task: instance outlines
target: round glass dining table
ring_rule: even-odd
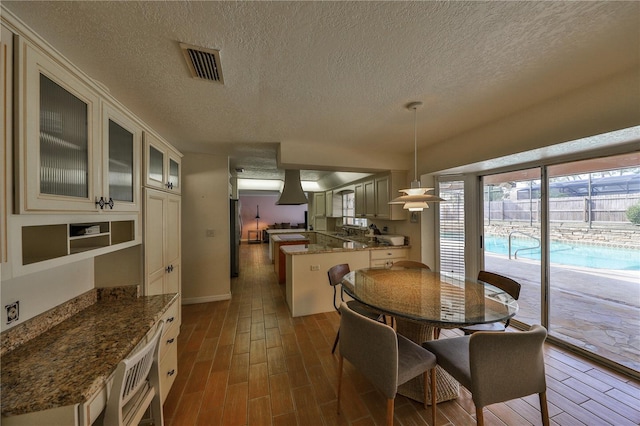
[[[448,275],[422,268],[368,268],[352,271],[344,276],[342,283],[343,289],[347,295],[376,311],[395,318],[397,332],[419,344],[433,338],[435,328],[454,328],[471,325],[504,321],[514,316],[518,310],[517,301],[503,290],[490,284],[475,280],[454,278]],[[438,368],[436,385],[438,402],[454,399],[458,396],[459,384],[442,369]],[[422,375],[399,388],[398,393],[418,401],[423,401]]]

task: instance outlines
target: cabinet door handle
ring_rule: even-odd
[[[171,182],[167,182],[166,185],[167,188],[169,189],[173,189],[173,183]]]
[[[168,344],[170,344],[174,342],[175,340],[175,338],[170,338],[172,339],[169,339],[165,342]]]
[[[167,273],[171,273],[172,272],[174,268],[173,265],[168,265],[170,266],[166,267],[166,271]]]
[[[170,323],[174,321],[174,317],[170,317],[166,319],[166,323]]]
[[[100,197],[98,200],[96,196],[96,198],[95,205],[101,209],[105,209],[104,208],[107,202],[103,197]]]
[[[175,369],[173,369],[167,372],[167,376],[171,377],[172,376],[175,374]]]
[[[101,209],[105,209],[103,208],[108,207],[112,210],[115,204],[111,196],[108,200],[101,196],[98,200],[96,196],[96,198],[95,205]]]

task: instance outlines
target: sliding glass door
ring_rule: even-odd
[[[633,154],[594,159],[483,177],[484,219],[484,269],[508,276],[521,283],[520,310],[514,320],[526,324],[541,323],[547,327],[551,336],[566,344],[588,352],[594,356],[640,373],[640,202],[640,154]]]
[[[520,310],[514,319],[528,325],[542,323],[541,316],[542,275],[541,262],[541,235],[540,168],[531,169],[493,175],[483,177],[484,223],[483,237],[484,257],[484,270],[495,272],[513,279],[522,285],[519,301]]]
[[[549,197],[549,244],[550,248],[549,289],[549,334],[603,358],[640,372],[640,219],[640,164],[637,154],[627,155],[561,164],[548,167]],[[638,211],[637,219],[627,212]]]

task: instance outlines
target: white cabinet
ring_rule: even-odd
[[[144,166],[145,186],[179,194],[181,193],[181,155],[171,147],[150,133],[145,131],[144,138]]]
[[[317,192],[313,194],[314,206],[314,217],[322,217],[326,216],[326,194],[323,192]]]
[[[164,326],[163,334],[160,339],[159,366],[160,386],[161,400],[163,404],[172,385],[178,373],[177,352],[177,342],[180,329],[180,299],[177,299],[167,310],[163,316]]]
[[[102,187],[101,194],[106,194],[103,200],[115,211],[139,211],[141,184],[141,157],[142,129],[120,109],[109,103],[102,102]]]
[[[326,206],[325,213],[327,217],[342,217],[342,200],[341,195],[332,191],[325,191],[325,198]]]
[[[403,172],[391,172],[388,174],[377,176],[374,179],[362,182],[355,185],[355,213],[356,217],[362,217],[393,220],[402,220],[406,219],[406,214],[401,205],[390,205],[387,203],[397,196],[402,195],[397,191],[404,187],[405,181]]]
[[[52,58],[22,38],[18,38],[17,73],[18,83],[17,110],[26,112],[18,115],[16,130],[18,137],[17,157],[19,170],[17,174],[19,206],[19,213],[38,211],[139,211],[139,206],[141,130],[135,122],[111,104],[101,104],[100,97],[84,78],[59,61]]]
[[[370,251],[370,267],[384,267],[389,268],[396,262],[400,260],[408,260],[409,253],[409,249],[398,248],[400,249],[378,249]]]
[[[364,213],[365,217],[372,218],[376,216],[376,206],[375,183],[373,180],[364,182]]]
[[[7,263],[8,256],[7,217],[10,211],[10,187],[9,182],[5,179],[10,178],[12,171],[11,163],[12,153],[11,147],[13,130],[12,126],[13,120],[12,110],[13,94],[13,87],[12,83],[13,77],[13,45],[12,40],[13,34],[5,27],[1,25],[0,44],[0,99],[2,99],[2,108],[1,119],[3,124],[2,129],[2,145],[0,148],[0,166],[5,172],[0,174],[0,263]]]
[[[181,292],[181,243],[180,234],[181,206],[181,197],[161,191],[145,188],[144,224],[145,272],[145,295],[149,295]]]
[[[359,183],[354,186],[355,210],[355,217],[364,217],[366,213],[365,210],[365,200],[364,183]]]

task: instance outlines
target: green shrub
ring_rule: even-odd
[[[640,203],[637,204],[632,206],[627,209],[626,213],[627,217],[631,223],[638,225],[640,225]]]

